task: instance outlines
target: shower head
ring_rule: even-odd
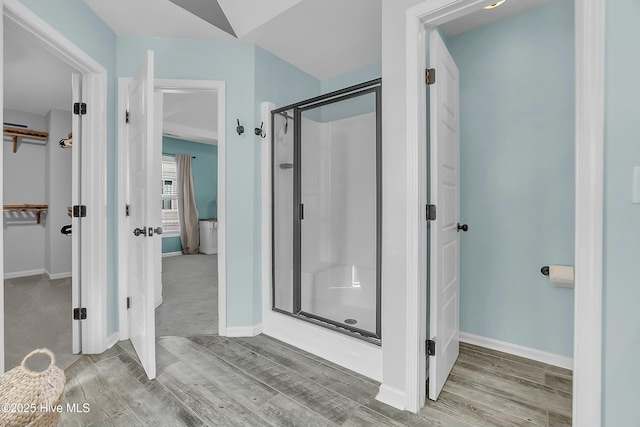
[[[293,163],[282,163],[278,166],[282,169],[293,169],[294,165]]]
[[[286,135],[288,130],[288,120],[291,119],[293,120],[293,117],[292,117],[285,112],[284,112],[277,113],[283,116],[284,116],[285,120],[284,130],[284,134]]]

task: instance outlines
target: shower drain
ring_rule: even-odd
[[[355,319],[353,319],[349,318],[344,321],[344,323],[351,325],[357,324],[357,320]]]

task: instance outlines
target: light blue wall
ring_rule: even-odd
[[[227,299],[228,327],[254,325],[254,313],[260,307],[254,308],[254,295],[260,288],[256,271],[261,265],[255,245],[258,230],[255,219],[255,211],[261,207],[256,203],[260,189],[256,184],[256,153],[259,149],[252,131],[255,120],[255,93],[254,76],[255,60],[253,44],[180,39],[118,36],[117,41],[117,76],[133,76],[146,50],[151,49],[155,54],[155,72],[157,78],[224,80],[226,84],[226,203]],[[242,136],[235,133],[237,118],[247,129]]]
[[[107,336],[118,330],[117,302],[117,254],[116,250],[117,222],[116,145],[115,141],[116,129],[115,119],[116,101],[116,36],[106,24],[81,0],[21,0],[21,2],[107,69],[108,96],[107,107],[108,124],[107,129],[107,280]]]
[[[197,157],[192,160],[192,165],[196,205],[200,219],[209,218],[217,218],[218,150],[217,146],[167,137],[163,137],[163,145],[162,149],[163,153],[180,154],[185,154]],[[163,237],[162,241],[163,253],[183,251],[179,237]]]
[[[607,2],[606,33],[606,100],[605,133],[605,196],[604,213],[605,217],[604,266],[604,317],[603,427],[637,427],[640,423],[640,414],[638,410],[638,385],[640,381],[640,364],[637,359],[640,352],[640,315],[638,309],[640,297],[640,205],[631,203],[632,181],[632,168],[640,165],[640,140],[638,123],[640,114],[640,58],[637,41],[640,37],[640,3],[636,0],[611,0]]]
[[[162,253],[182,252],[182,248],[181,241],[179,236],[174,236],[170,237],[162,237]]]
[[[304,117],[315,119],[322,122],[329,122],[368,113],[375,112],[375,97],[372,93],[361,97],[354,98],[341,102],[310,110],[304,113]],[[321,81],[321,86],[322,94],[328,93],[339,90],[375,79],[381,78],[382,72],[382,66],[381,62],[376,62],[325,80]]]
[[[336,76],[321,81],[321,92],[324,94],[375,79],[381,78],[382,74],[382,62],[376,62]]]
[[[574,120],[573,1],[556,0],[549,4],[450,39],[448,45],[460,71],[460,113],[461,223],[469,223],[469,232],[461,234],[461,268],[460,327],[462,331],[570,357],[573,349],[573,289],[553,287],[540,270],[542,266],[552,264],[574,264]]]
[[[311,97],[319,96],[321,88],[321,81],[269,52],[259,46],[255,46],[255,60],[256,66],[255,73],[257,113],[259,119],[260,106],[259,104],[266,101],[275,103],[278,107],[304,100]]]
[[[261,102],[273,102],[276,106],[280,107],[320,95],[321,84],[319,80],[258,46],[255,46],[255,123],[249,130],[253,136],[253,128],[259,126],[261,121]],[[256,209],[253,213],[254,221],[257,227],[254,237],[254,255],[258,261],[261,257],[261,219],[262,213],[260,209]],[[259,147],[255,154],[254,161],[256,173],[254,177],[254,184],[258,190],[255,201],[257,207],[261,206],[260,188],[261,184],[261,153]],[[253,294],[254,302],[254,324],[260,324],[262,315],[261,304],[262,293],[260,288]],[[257,268],[254,272],[254,279],[255,283],[261,283],[261,270]],[[255,142],[258,147],[267,140],[254,136]]]

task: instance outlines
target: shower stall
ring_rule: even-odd
[[[271,111],[272,148],[272,309],[376,344],[381,342],[381,134],[381,81],[378,79]]]

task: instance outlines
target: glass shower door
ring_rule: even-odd
[[[300,226],[299,314],[371,337],[380,337],[379,301],[380,261],[380,188],[379,91],[376,87],[300,108],[299,141],[298,148],[299,164]]]

